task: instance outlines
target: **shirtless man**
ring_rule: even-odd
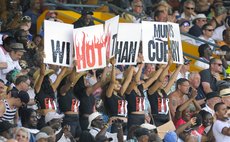
[[[170,111],[172,118],[173,119],[174,119],[176,110],[177,107],[184,103],[188,100],[189,100],[189,97],[188,97],[190,85],[188,80],[184,78],[181,78],[177,80],[176,85],[176,90],[169,95],[169,105]],[[196,93],[195,89],[193,94],[192,92],[192,95],[196,94]]]

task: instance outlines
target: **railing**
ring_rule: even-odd
[[[49,5],[47,4],[52,5],[56,6],[55,5],[64,9],[70,10],[80,14],[82,13],[76,10],[77,9],[69,8],[72,7],[76,6],[77,7],[81,5],[73,5],[71,5],[70,3],[68,7],[68,4],[63,4],[56,2],[53,0],[48,0],[48,2],[51,2],[46,4]],[[129,11],[123,9],[112,4],[110,4],[106,2],[101,2],[102,4],[115,9],[122,12],[125,12],[134,16],[141,18],[141,16]],[[211,43],[199,38],[191,35],[187,33],[181,33],[181,34],[189,37],[194,39],[208,44],[214,47],[215,48],[213,49],[218,48],[220,47],[215,44]],[[204,61],[195,56],[188,54],[184,52],[183,54],[186,56],[187,56],[193,59],[198,60],[200,61],[208,64],[208,62],[206,61]],[[93,21],[94,20],[101,23],[105,23],[104,21],[97,18],[93,17]],[[92,6],[86,5],[82,5],[80,6],[83,7],[96,7],[100,5],[90,5]]]

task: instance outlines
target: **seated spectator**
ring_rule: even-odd
[[[30,31],[31,25],[31,18],[28,16],[23,16],[20,20],[19,30],[20,29],[22,29],[26,31],[28,37],[26,38],[30,41],[32,41],[32,34],[31,36],[29,29]]]
[[[210,22],[211,26],[212,24],[213,29],[215,29],[223,25],[224,25],[224,21],[227,15],[227,11],[225,7],[223,6],[216,6],[218,7],[214,7],[214,12],[215,14],[213,18]]]
[[[196,37],[198,37],[202,35],[202,30],[203,24],[204,26],[207,22],[207,17],[203,14],[197,14],[194,18],[193,23],[192,21],[193,25],[190,29],[188,33]]]
[[[195,4],[194,1],[190,0],[186,0],[184,3],[183,8],[183,13],[181,14],[181,18],[184,19],[188,20],[188,22],[189,20],[191,24],[194,19],[195,19],[196,13],[194,12],[195,8]]]
[[[230,27],[230,16],[227,16],[225,19],[225,20],[223,25],[216,28],[213,33],[212,39],[213,39],[218,42],[219,41],[223,41],[223,35],[224,37],[223,32],[224,30]]]
[[[209,65],[210,65],[209,69],[202,70],[200,73],[201,78],[201,82],[200,87],[202,91],[206,94],[214,91],[217,91],[217,87],[216,84],[219,79],[220,81],[220,74],[222,71],[222,61],[219,59],[212,58],[210,61]],[[206,96],[207,98],[207,95]]]
[[[216,142],[226,142],[230,141],[229,130],[230,132],[230,123],[228,117],[229,117],[227,113],[227,106],[223,103],[217,103],[214,107],[215,112],[217,120],[214,122],[212,130],[213,132],[213,134],[215,138]]]
[[[216,92],[211,92],[207,94],[206,97],[206,103],[204,108],[201,109],[204,110],[212,114],[213,117],[215,113],[214,108],[215,104],[219,103],[220,101],[221,103],[221,99],[218,93]]]
[[[19,128],[16,130],[15,137],[18,142],[29,142],[30,140],[30,133],[24,128]]]
[[[92,19],[93,12],[92,11],[88,11],[84,9],[83,11],[82,9],[81,16],[78,20],[73,23],[74,27],[74,28],[78,28],[87,26],[91,26],[94,25],[93,18]]]
[[[211,43],[215,44],[215,41],[211,38],[213,34],[214,29],[213,28],[211,24],[205,24],[204,26],[203,24],[202,31],[202,35],[198,37],[201,39]],[[196,42],[198,47],[199,46],[204,43],[202,41],[198,41],[198,39]],[[213,50],[213,46],[210,46],[212,50]]]
[[[211,126],[213,125],[214,119],[211,113],[208,112],[204,110],[202,110],[198,113],[201,115],[202,119],[202,124],[199,128],[198,131],[201,135],[207,135],[210,130]]]
[[[198,50],[199,54],[199,59],[202,61],[197,60],[194,64],[196,66],[200,68],[201,69],[208,69],[209,67],[209,62],[212,55],[212,51],[209,45],[207,44],[203,44],[199,46]]]
[[[224,102],[226,106],[229,107],[230,107],[230,89],[228,88],[220,90],[220,94],[223,104]]]
[[[167,20],[167,14],[163,11],[156,10],[154,13],[154,17],[153,20],[157,22],[167,22],[168,18]]]
[[[190,26],[190,22],[188,20],[182,19],[176,22],[178,23],[180,28],[180,32],[187,33],[189,32]],[[181,40],[189,43],[195,45],[196,44],[195,40],[189,37],[182,34],[181,35]]]
[[[14,135],[13,127],[14,128],[17,126],[15,125],[14,125],[7,121],[1,121],[0,124],[1,128],[0,126],[0,141],[7,141],[7,139],[12,139]]]
[[[36,134],[36,142],[48,142],[48,140],[49,136],[45,133],[44,132],[40,132]]]
[[[143,8],[143,2],[140,0],[133,0],[131,3],[131,8],[132,6],[131,12],[135,13],[136,14],[140,16],[138,17],[136,17],[127,13],[123,13],[122,16],[122,17],[128,21],[129,22],[136,23],[140,23],[142,21],[143,17],[145,14]]]

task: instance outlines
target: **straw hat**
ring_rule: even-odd
[[[34,83],[34,87],[36,85],[38,80],[40,76],[40,69],[36,70],[36,71],[33,75],[33,79],[35,80]],[[54,74],[55,71],[51,69],[49,69],[45,71],[45,76],[47,75],[51,76],[50,75]]]

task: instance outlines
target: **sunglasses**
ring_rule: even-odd
[[[207,31],[212,32],[215,30],[213,29],[206,29]]]
[[[190,10],[194,10],[194,8],[192,7],[186,7],[186,9]]]
[[[28,21],[31,21],[31,18],[29,16],[25,16],[21,18],[21,21],[26,21],[24,20]]]
[[[143,8],[142,7],[144,6],[142,5],[135,5],[135,7]]]

